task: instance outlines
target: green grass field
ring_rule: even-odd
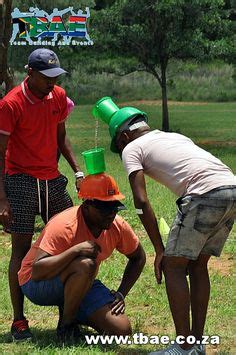
[[[126,304],[127,313],[131,320],[134,332],[140,332],[150,335],[168,335],[174,339],[174,329],[168,305],[164,282],[160,285],[156,284],[153,269],[153,252],[151,244],[140,223],[134,210],[130,188],[120,158],[109,151],[109,137],[106,124],[99,122],[98,139],[98,146],[104,147],[107,172],[115,177],[121,190],[126,196],[125,202],[129,210],[121,213],[131,225],[139,236],[147,254],[147,263],[141,276],[127,297]],[[57,346],[55,332],[57,321],[57,309],[52,307],[43,307],[35,306],[26,300],[26,314],[35,337],[34,342],[27,344],[12,344],[9,332],[11,321],[11,306],[9,296],[7,270],[11,247],[9,235],[2,233],[0,241],[0,286],[1,290],[0,297],[1,306],[0,315],[0,354],[101,354],[144,354],[159,347],[151,345],[107,346],[89,346],[82,344],[76,347],[67,347],[62,349]],[[204,148],[220,158],[236,172],[236,145],[235,141],[236,133],[236,103],[212,104],[183,104],[174,103],[169,105],[171,130],[187,135]],[[234,354],[236,350],[234,335],[235,302],[233,300],[233,239],[236,234],[235,226],[224,248],[223,256],[219,259],[214,259],[210,264],[212,291],[205,331],[206,335],[220,335],[221,343],[218,347],[208,346],[207,354]],[[71,116],[67,124],[69,136],[81,166],[85,169],[80,152],[95,147],[95,121],[91,116],[91,105],[77,107]],[[150,199],[157,216],[162,217],[170,224],[175,214],[175,196],[165,189],[147,178],[147,187]],[[100,269],[99,278],[109,287],[115,289],[118,285],[126,263],[126,258],[115,252],[108,261],[104,262]],[[161,127],[161,106],[153,102],[136,102],[132,104],[148,113],[150,125],[153,129]],[[76,204],[78,202],[74,186],[73,173],[62,158],[60,164],[62,173],[66,174],[69,179],[68,189]],[[44,227],[39,218],[36,223],[38,232]]]

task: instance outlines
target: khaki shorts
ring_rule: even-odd
[[[170,231],[165,251],[165,256],[171,256],[184,257],[192,260],[196,260],[200,254],[204,254],[220,256],[222,250],[226,240],[233,226],[236,216],[236,186],[222,186],[222,187],[212,190],[202,195],[188,195],[177,200],[177,214]]]

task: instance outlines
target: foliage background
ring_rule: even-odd
[[[90,0],[83,0],[72,4],[70,0],[50,0],[46,2],[41,0],[13,0],[13,7],[19,7],[21,11],[26,11],[31,6],[37,6],[49,12],[56,7],[60,9],[72,5],[77,9],[85,9],[85,5],[91,8],[91,17],[88,24],[88,29],[90,36],[94,41],[94,45],[89,47],[75,46],[65,46],[51,48],[56,51],[64,68],[68,70],[69,75],[61,77],[61,85],[65,87],[69,96],[77,103],[92,103],[101,97],[109,95],[119,101],[143,99],[160,100],[162,96],[160,87],[154,77],[149,73],[141,71],[134,53],[129,54],[127,47],[124,53],[111,45],[112,40],[115,44],[117,35],[108,28],[109,18],[114,0],[102,0],[98,1]],[[169,100],[186,101],[213,101],[222,102],[235,100],[236,90],[236,80],[234,51],[230,52],[231,58],[221,42],[221,50],[217,61],[211,57],[206,58],[200,54],[193,59],[171,59],[167,70],[167,87]],[[15,75],[15,84],[19,83],[25,75],[24,65],[26,64],[28,55],[34,49],[30,46],[23,47],[17,46],[11,46],[9,52],[9,64]],[[234,5],[235,1],[217,1],[225,4],[226,12],[235,15]],[[171,0],[161,1],[170,7]],[[232,47],[235,35],[229,39]],[[231,27],[235,29],[235,21],[231,21]],[[142,13],[142,7],[139,3],[140,13]],[[179,1],[173,1],[176,7]],[[180,5],[186,1],[180,1]],[[209,19],[209,27],[212,25]],[[148,1],[154,4],[155,1]]]

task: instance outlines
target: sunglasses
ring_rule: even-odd
[[[99,213],[103,215],[107,215],[111,214],[116,213],[118,212],[117,208],[112,209],[108,209],[100,208],[96,206],[92,205],[92,207],[94,207]]]

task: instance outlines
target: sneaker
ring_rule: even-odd
[[[194,347],[197,351],[199,355],[206,355],[206,349],[205,345],[199,344],[201,345],[195,345]]]
[[[13,321],[11,328],[11,333],[13,340],[13,341],[17,342],[24,341],[28,341],[32,339],[33,337],[33,336],[28,325],[28,321],[26,319],[22,319],[22,320]]]
[[[198,355],[200,354],[194,346],[190,349],[186,350],[183,349],[176,343],[167,348],[162,350],[149,353],[149,355]]]
[[[71,323],[73,324],[66,325],[62,325],[61,327],[60,323],[57,328],[57,334],[58,340],[62,345],[65,344],[72,344],[78,342],[80,339],[81,341],[81,334],[80,329],[77,323]]]

